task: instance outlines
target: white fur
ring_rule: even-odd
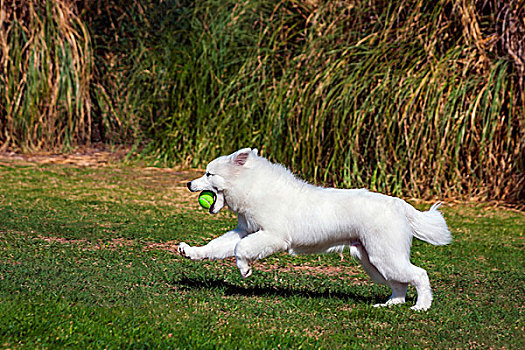
[[[451,243],[452,238],[443,217],[435,205],[428,211],[422,213],[401,199],[361,189],[338,189],[317,187],[298,179],[288,170],[257,155],[257,150],[246,148],[227,156],[222,156],[209,163],[205,175],[187,184],[191,191],[211,190],[216,194],[216,202],[210,209],[210,213],[217,213],[226,205],[239,216],[237,229],[228,232],[201,247],[193,247],[181,242],[178,249],[183,255],[194,260],[207,259],[219,259],[235,256],[241,275],[246,278],[252,274],[250,262],[266,257],[278,251],[286,251],[291,254],[299,254],[341,251],[344,247],[349,246],[351,255],[361,262],[365,270],[374,281],[391,286],[392,296],[383,306],[404,303],[408,284],[414,285],[418,295],[414,310],[426,310],[431,306],[432,294],[426,271],[410,263],[410,249],[413,236],[436,245]]]

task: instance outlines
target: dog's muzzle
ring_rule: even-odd
[[[218,190],[214,188],[212,189],[207,189],[215,194],[215,199],[213,204],[208,211],[212,214],[216,214],[223,208],[225,204],[224,195],[222,191],[218,191]],[[202,189],[194,189],[193,186],[192,181],[191,181],[187,183],[187,188],[192,192],[198,192],[204,190]]]

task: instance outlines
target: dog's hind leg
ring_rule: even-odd
[[[235,248],[235,252],[234,253],[237,260],[237,265],[242,276],[242,277],[246,278],[250,276],[252,272],[250,264],[251,262],[268,256],[279,251],[283,251],[287,249],[287,245],[285,241],[277,235],[264,231],[258,231],[245,237],[238,242]]]
[[[371,264],[376,267],[393,291],[391,298],[383,305],[390,305],[402,303],[404,302],[408,284],[412,284],[416,288],[417,294],[417,299],[416,304],[410,309],[417,310],[426,310],[430,308],[432,301],[432,293],[428,276],[425,270],[410,263],[408,257],[394,257],[383,254],[378,254],[375,250],[373,254],[369,251],[369,259]],[[381,304],[377,306],[383,306]]]
[[[361,263],[365,271],[371,278],[371,279],[377,283],[383,284],[387,284],[387,282],[380,272],[379,272],[375,266],[371,264],[369,259],[368,254],[363,246],[359,241],[354,241],[350,246],[350,254]]]
[[[413,265],[412,265],[412,277],[410,283],[414,285],[416,289],[417,293],[417,300],[415,305],[410,308],[413,310],[419,311],[422,310],[428,310],[431,305],[433,297],[432,296],[432,292],[427,272],[423,269]]]
[[[391,280],[386,280],[379,270],[370,262],[368,254],[363,246],[360,242],[356,241],[351,243],[350,250],[351,255],[359,261],[372,280],[378,283],[388,285],[392,290],[392,294],[386,303],[373,305],[377,307],[395,305],[404,303],[408,287],[408,283],[404,283]]]

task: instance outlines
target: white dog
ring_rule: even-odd
[[[209,211],[215,215],[226,205],[238,215],[238,227],[200,247],[192,247],[185,243],[179,243],[179,252],[192,260],[209,259],[219,259],[235,256],[241,275],[246,278],[252,274],[250,262],[263,258],[280,251],[297,254],[341,251],[349,245],[351,255],[358,260],[373,280],[389,286],[393,291],[388,302],[375,306],[385,306],[404,303],[408,284],[414,285],[417,291],[417,301],[412,310],[426,310],[431,306],[432,294],[428,276],[425,270],[410,263],[410,249],[413,236],[435,245],[443,245],[451,242],[452,238],[442,214],[437,210],[439,204],[434,205],[429,211],[421,212],[401,199],[360,189],[338,189],[317,187],[299,180],[288,170],[257,155],[257,149],[244,148],[230,155],[217,158],[208,165],[204,176],[187,183],[191,191],[211,190],[215,193],[217,199]]]

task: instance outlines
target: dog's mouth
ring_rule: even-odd
[[[223,191],[220,191],[215,188],[203,188],[198,186],[194,187],[193,185],[194,185],[192,181],[191,181],[187,183],[187,185],[188,189],[192,192],[198,192],[200,191],[207,190],[213,193],[214,195],[214,201],[210,208],[209,209],[209,213],[212,214],[216,214],[223,208],[225,204],[224,195]]]
[[[212,206],[210,207],[209,212],[211,214],[217,214],[224,206],[224,195],[222,191],[218,191],[212,190],[214,194],[215,199]]]

